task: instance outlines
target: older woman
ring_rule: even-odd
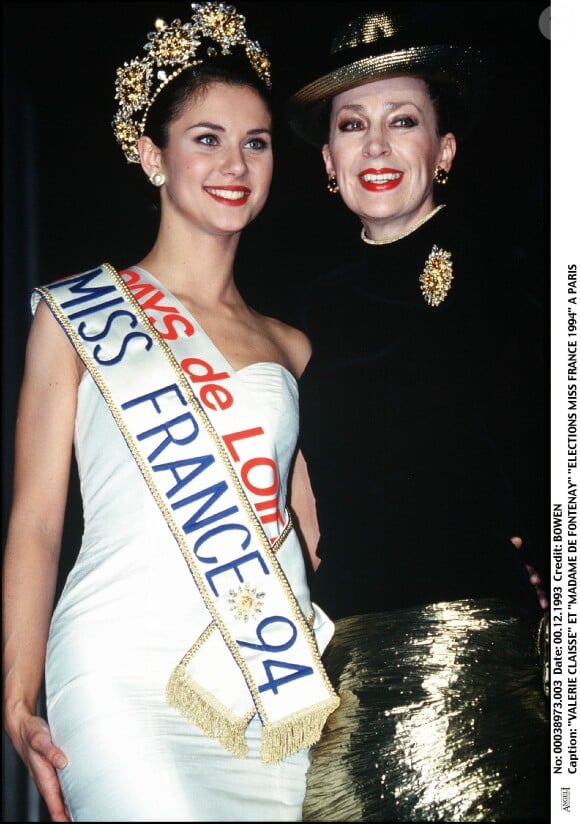
[[[304,323],[314,351],[301,380],[301,444],[312,478],[321,533],[312,585],[317,600],[338,624],[325,660],[343,700],[313,754],[304,820],[537,820],[545,817],[546,719],[537,644],[541,611],[518,546],[533,544],[510,474],[515,405],[525,391],[524,361],[509,328],[513,322],[508,265],[481,227],[465,225],[458,211],[435,199],[435,190],[447,183],[461,138],[467,133],[488,72],[485,56],[477,49],[448,42],[415,20],[378,11],[361,15],[337,32],[325,72],[292,95],[289,118],[297,134],[321,148],[330,188],[362,222],[360,253],[311,285]],[[516,423],[534,432],[531,414]]]

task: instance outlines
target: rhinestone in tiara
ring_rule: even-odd
[[[219,55],[230,55],[232,47],[242,46],[252,68],[267,87],[271,89],[271,65],[268,55],[257,42],[249,39],[245,27],[245,17],[239,14],[233,6],[214,2],[192,3],[191,22],[181,23],[181,19],[174,19],[170,25],[160,18],[155,21],[155,30],[147,35],[148,42],[144,46],[145,56],[135,58],[118,69],[115,86],[115,100],[119,101],[119,107],[112,123],[114,134],[123,151],[128,162],[137,164],[140,160],[137,142],[144,133],[148,112],[161,90],[187,68],[203,63]]]

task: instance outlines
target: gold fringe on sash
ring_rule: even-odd
[[[248,750],[244,732],[255,712],[251,712],[246,716],[241,718],[234,715],[209,692],[194,682],[187,672],[184,664],[180,663],[173,670],[166,688],[166,698],[169,704],[182,714],[187,720],[199,727],[204,734],[219,741],[223,747],[237,757],[243,758],[247,756]]]
[[[297,713],[291,718],[278,723],[265,726],[262,734],[261,755],[262,762],[266,764],[276,763],[306,747],[310,747],[318,741],[328,717],[339,705],[340,699],[336,697],[323,702],[301,713]]]
[[[190,722],[198,726],[204,734],[219,741],[223,747],[237,757],[244,758],[248,753],[245,732],[247,725],[255,713],[251,712],[245,717],[236,717],[209,692],[194,682],[187,672],[184,664],[180,663],[174,668],[166,688],[166,698],[169,704]],[[261,759],[264,764],[274,764],[306,747],[312,746],[318,741],[328,717],[339,705],[340,701],[337,697],[324,702],[302,713],[297,713],[290,719],[264,727],[262,735]]]

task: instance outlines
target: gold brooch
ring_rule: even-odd
[[[245,622],[256,617],[262,610],[263,600],[265,596],[265,592],[259,592],[255,587],[251,587],[247,582],[239,586],[237,590],[231,589],[230,588],[228,602],[236,620],[242,620]]]
[[[453,266],[450,253],[434,245],[425,263],[424,269],[419,279],[421,286],[421,290],[426,302],[430,306],[438,306],[444,301],[450,289],[453,278]]]

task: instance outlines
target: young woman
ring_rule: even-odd
[[[254,311],[241,297],[233,276],[240,233],[262,210],[269,192],[273,166],[268,56],[247,35],[243,18],[230,5],[194,3],[191,21],[157,22],[142,55],[118,69],[114,133],[128,161],[138,163],[159,192],[160,218],[156,241],[140,262],[119,272],[107,263],[37,289],[19,408],[14,491],[4,565],[5,727],[56,821],[300,820],[309,749],[338,700],[319,661],[333,625],[310,601],[301,547],[289,514],[289,474],[295,465],[292,507],[306,536],[310,532],[305,467],[296,450],[299,379],[311,353],[304,333]],[[53,604],[73,446],[78,464],[83,501],[84,531],[80,551],[53,613]],[[46,679],[47,721],[36,713],[43,675]]]

